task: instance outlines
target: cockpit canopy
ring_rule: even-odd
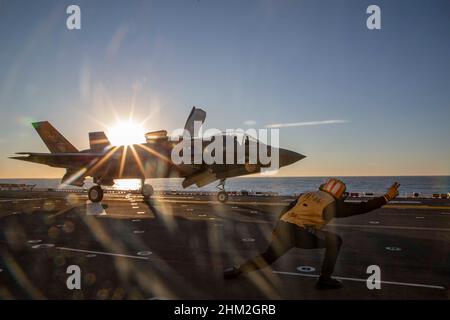
[[[168,139],[167,132],[166,130],[157,130],[159,131],[154,131],[146,133],[145,135],[146,141],[147,143],[156,141],[161,140],[166,140]]]

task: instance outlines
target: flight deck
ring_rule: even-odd
[[[267,195],[233,195],[227,203],[219,203],[213,195],[192,192],[182,194],[160,193],[148,200],[133,192],[106,193],[102,203],[91,203],[83,192],[33,191],[0,191],[0,299],[449,299],[450,265],[450,199],[412,199],[402,198],[368,214],[333,220],[326,228],[341,235],[344,241],[334,274],[345,286],[339,290],[318,291],[314,286],[320,270],[323,253],[320,249],[311,250],[293,249],[270,267],[232,280],[223,280],[223,268],[240,263],[265,249],[280,210],[292,201],[294,197]],[[80,266],[82,278],[80,291],[67,289],[67,268],[70,264]],[[369,274],[365,271],[369,265],[378,265],[381,270],[381,289],[369,290],[365,284]]]

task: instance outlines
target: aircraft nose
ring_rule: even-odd
[[[289,150],[284,149],[280,149],[279,156],[280,167],[283,167],[294,163],[306,157],[306,156],[303,155],[299,153]]]

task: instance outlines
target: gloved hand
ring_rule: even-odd
[[[399,195],[398,189],[400,185],[399,183],[395,182],[394,183],[390,188],[389,188],[387,192],[384,196],[387,202],[388,202],[393,199]]]

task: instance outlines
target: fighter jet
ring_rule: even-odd
[[[245,147],[245,161],[219,164],[218,163],[208,164],[202,159],[200,163],[187,163],[175,164],[171,157],[173,149],[183,138],[179,142],[169,138],[166,130],[150,132],[145,135],[147,143],[118,146],[112,146],[104,132],[89,132],[90,149],[80,151],[74,146],[47,121],[31,123],[50,151],[50,153],[20,152],[15,154],[21,155],[9,158],[48,165],[52,167],[65,168],[66,172],[62,179],[62,184],[82,187],[86,177],[92,177],[95,185],[88,190],[88,198],[93,202],[101,202],[104,192],[101,186],[113,186],[116,179],[141,179],[141,193],[146,199],[153,195],[153,186],[145,183],[145,179],[156,178],[184,178],[182,185],[184,189],[194,184],[199,188],[219,180],[217,199],[221,202],[226,202],[228,198],[225,188],[225,179],[256,173],[269,166],[258,159],[256,163],[250,163],[248,153],[250,142],[255,142],[258,148],[265,147],[272,153],[276,149],[248,136],[244,136],[240,141],[234,136],[234,148],[238,144]],[[200,139],[195,137],[194,128],[196,121],[203,124],[207,113],[201,109],[194,107],[187,120],[184,129],[193,136],[188,142],[193,144]],[[304,155],[289,150],[278,148],[279,162],[279,167],[283,167],[304,159]],[[204,149],[210,144],[211,140],[201,138],[200,146]],[[224,144],[224,154],[229,151]]]

